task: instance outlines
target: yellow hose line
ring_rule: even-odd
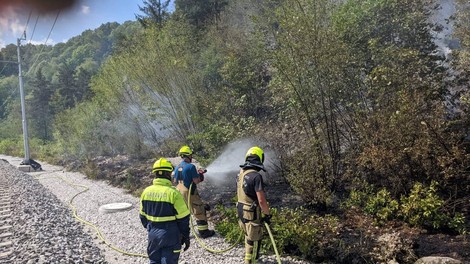
[[[63,181],[69,185],[72,186],[77,186],[85,189],[75,194],[69,201],[69,206],[71,207],[73,216],[79,221],[84,224],[85,224],[93,228],[100,239],[110,248],[120,253],[130,256],[132,256],[148,258],[148,255],[139,253],[133,253],[125,251],[114,246],[105,239],[101,232],[96,225],[83,219],[79,216],[78,216],[76,207],[73,204],[73,200],[79,195],[83,193],[88,191],[90,189],[86,186],[72,183],[68,181],[62,177],[54,176],[50,176],[52,177],[35,178],[39,180],[50,178],[57,178]]]
[[[57,178],[63,181],[69,185],[83,188],[85,189],[75,194],[69,201],[69,206],[71,207],[73,216],[79,221],[93,228],[100,239],[110,248],[120,253],[130,256],[132,256],[148,258],[148,255],[145,254],[128,252],[114,246],[106,240],[97,226],[90,222],[85,220],[79,216],[78,216],[76,207],[73,204],[73,200],[79,195],[89,190],[88,186],[77,184],[72,183],[66,180],[62,177],[54,176],[50,176],[52,177],[35,178],[39,180],[50,178]],[[210,248],[205,244],[197,234],[194,228],[194,224],[190,224],[193,233],[197,241],[201,247],[212,253],[223,253],[228,251],[232,249],[239,243],[243,236],[243,232],[241,232],[237,241],[228,248],[219,250]],[[280,256],[277,249],[272,233],[268,224],[264,223],[270,237],[273,247],[275,251],[277,260],[279,264],[281,264]],[[190,202],[190,198],[191,194],[192,185],[191,183],[188,195],[188,207],[190,212],[192,211],[192,207]],[[190,214],[191,223],[193,221],[192,214]]]
[[[219,250],[208,247],[201,239],[197,234],[196,229],[195,231],[194,226],[195,225],[191,224],[190,223],[191,229],[196,239],[200,246],[207,250],[208,252],[215,253],[223,253],[228,251],[234,248],[241,240],[243,236],[243,232],[240,232],[239,238],[235,242],[235,243],[228,247],[229,248]],[[190,199],[191,195],[191,191],[193,186],[193,183],[191,183],[188,194],[188,205],[189,211],[192,212],[192,208]],[[190,217],[191,223],[193,222],[192,214],[190,212]]]
[[[278,263],[279,264],[281,264],[281,261],[280,256],[277,249],[274,238],[272,234],[271,230],[268,224],[266,222],[264,223],[267,230],[273,246],[276,256]]]

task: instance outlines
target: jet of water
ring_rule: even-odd
[[[237,176],[240,170],[239,164],[240,165],[244,164],[245,159],[245,155],[249,148],[256,146],[262,147],[265,152],[265,161],[264,163],[267,170],[273,170],[275,166],[278,162],[274,152],[263,148],[263,143],[261,142],[250,139],[242,139],[233,142],[227,145],[219,157],[212,162],[207,168],[207,172],[204,176],[215,185],[222,186],[226,184],[230,184],[234,185],[237,179]]]

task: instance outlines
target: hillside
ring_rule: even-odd
[[[248,147],[259,144],[266,152],[273,166],[266,178],[272,178],[271,202],[280,206],[273,212],[280,251],[317,262],[351,263],[353,259],[359,263],[382,263],[393,259],[406,264],[428,254],[448,254],[468,261],[466,236],[470,227],[470,115],[470,24],[468,20],[470,10],[466,1],[410,0],[329,0],[307,1],[268,0],[258,1],[205,0],[201,1],[175,0],[175,11],[171,13],[152,2],[146,4],[150,10],[140,22],[110,23],[54,46],[23,45],[27,120],[30,132],[31,158],[69,166],[85,172],[91,179],[105,179],[138,195],[150,179],[148,167],[157,156],[173,157],[182,145],[190,145],[201,164],[209,169],[226,151],[231,158],[243,156]],[[0,75],[0,153],[23,156],[23,146],[20,101],[11,99],[18,95],[18,79],[13,66],[5,66]],[[227,240],[238,226],[232,225],[233,209],[219,206],[217,218]],[[209,192],[213,204],[229,200],[233,189],[219,193]],[[1,50],[1,59],[15,59],[15,47],[10,45]],[[239,160],[229,166],[237,169]],[[449,241],[444,248],[438,241]],[[269,245],[263,245],[263,250],[272,250]]]

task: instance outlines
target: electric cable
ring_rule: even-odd
[[[37,24],[38,23],[39,15],[37,15],[36,21],[34,27],[29,41],[27,42],[30,43],[31,43],[32,39],[34,35]]]
[[[34,66],[38,60],[39,58],[39,57],[44,49],[44,48],[47,44],[47,42],[54,28],[60,14],[60,10],[58,11],[52,26],[46,39],[44,44],[41,49],[39,53],[37,53],[37,56],[35,61],[30,65],[33,66]],[[25,76],[28,75],[32,68],[31,66],[29,70],[29,71],[25,73]]]
[[[27,28],[31,17],[32,13],[33,10],[31,9],[29,13],[27,21],[25,26],[25,30],[24,30],[25,32]]]
[[[3,108],[4,104],[5,106],[6,104],[16,92],[19,88],[14,89],[13,91],[9,96],[3,103],[0,107],[1,108]]]

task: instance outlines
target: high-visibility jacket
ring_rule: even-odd
[[[180,233],[185,237],[189,237],[189,210],[180,192],[176,188],[172,186],[171,181],[165,178],[157,178],[153,180],[153,184],[145,189],[141,195],[140,212],[140,218],[143,225],[147,229],[151,228],[152,224],[156,226],[160,223],[173,221],[177,223]]]

